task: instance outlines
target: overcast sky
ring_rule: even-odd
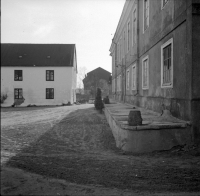
[[[111,72],[111,58],[109,55],[109,50],[111,43],[113,37],[124,6],[125,0],[1,0],[1,43],[63,43],[76,44],[78,67],[86,67],[89,72],[97,67],[101,67]]]

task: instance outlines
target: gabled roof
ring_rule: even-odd
[[[105,72],[107,74],[111,74],[111,73],[104,69],[100,67],[97,68],[87,73],[87,75],[90,74],[96,73],[102,71],[100,72]]]
[[[100,79],[106,79],[104,80],[109,81],[110,76],[111,78],[111,73],[104,69],[100,67],[99,67],[95,69],[87,73],[87,74],[83,80],[83,83],[89,80],[93,80],[94,78],[99,80]]]
[[[1,46],[1,66],[54,66],[73,66],[74,53],[75,54],[76,53],[75,48],[75,44],[12,44],[2,43]]]

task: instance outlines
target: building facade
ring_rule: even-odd
[[[7,98],[1,106],[10,106],[14,103],[19,102],[23,99],[25,100],[21,102],[20,106],[35,105],[60,105],[65,104],[69,102],[74,103],[76,100],[76,91],[75,93],[76,85],[77,66],[76,53],[76,49],[74,44],[1,44],[1,95],[6,94]]]
[[[149,109],[160,112],[164,109],[170,110],[171,114],[176,117],[185,120],[191,121],[192,124],[193,138],[195,142],[200,142],[200,123],[198,119],[200,119],[200,89],[199,85],[200,79],[200,68],[199,64],[200,60],[200,54],[197,49],[200,48],[200,4],[199,0],[134,0],[127,0],[125,3],[110,49],[110,54],[112,57],[112,92],[113,98],[119,101],[125,102]]]
[[[111,73],[104,69],[100,67],[99,67],[87,73],[87,74],[83,80],[84,87],[84,91],[85,91],[87,95],[88,93],[90,94],[92,98],[94,98],[96,93],[96,90],[98,87],[102,89],[108,88],[108,92],[110,87],[111,81]],[[109,92],[105,93],[105,94],[109,95]]]

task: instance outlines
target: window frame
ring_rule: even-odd
[[[149,18],[150,8],[150,1],[148,0],[143,0],[143,35],[148,28],[149,26],[149,20],[150,16]],[[148,12],[147,10],[148,14],[148,18],[149,19],[145,20],[145,15],[146,11],[145,13],[146,10],[145,5],[145,1],[149,2],[148,3]],[[145,21],[147,21],[147,25],[146,26]]]
[[[173,88],[173,38],[170,38],[169,40],[162,45],[161,46],[161,88]],[[171,82],[169,83],[164,83],[163,72],[163,67],[164,65],[163,60],[164,60],[163,56],[164,52],[163,52],[166,47],[168,46],[171,45],[171,72],[170,74],[171,78]]]
[[[130,34],[131,32],[130,19],[129,19],[127,23],[127,52],[131,51],[130,50],[130,38],[131,38]]]
[[[14,88],[14,101],[16,99],[23,99],[23,89],[21,88]],[[20,94],[19,90],[21,90],[21,98],[20,98]],[[17,90],[17,94],[18,94],[16,98],[16,92]]]
[[[126,30],[124,30],[123,41],[123,59],[125,57],[126,51]]]
[[[14,70],[14,81],[23,81],[23,70]],[[18,73],[18,78],[15,77],[15,74],[16,76],[18,71],[20,73],[21,71],[21,80]]]
[[[54,88],[47,88],[46,89],[46,99],[54,99]],[[47,91],[50,90],[52,90],[53,89],[53,97],[48,96],[50,97],[47,96],[48,95]],[[50,93],[49,94],[50,96]]]
[[[132,45],[133,47],[135,42],[136,44],[137,30],[137,7],[135,6],[132,13]],[[134,11],[135,13],[135,19],[134,16]],[[135,30],[134,28],[135,26]]]
[[[119,41],[117,44],[117,61],[119,64],[120,59],[119,58]]]
[[[146,56],[142,59],[142,89],[145,90],[149,89],[149,56],[148,55]],[[144,62],[147,61],[147,86],[144,86]]]
[[[113,81],[112,85],[113,83],[112,88],[113,88],[112,91],[114,94],[115,90],[115,79],[113,79],[112,83]]]
[[[117,93],[119,91],[118,80],[118,75],[117,77],[117,82],[116,80],[117,89]]]
[[[54,81],[54,75],[55,77],[54,73],[54,70],[46,70],[46,81]],[[53,78],[52,80],[50,76],[52,75],[50,73],[53,72]],[[47,78],[47,72],[49,72],[49,78],[48,80]]]
[[[136,71],[137,67],[136,69],[136,64],[137,63],[133,64],[132,69],[132,80],[131,87],[132,85],[132,90],[136,90],[136,83],[137,79],[136,81],[137,73],[137,69]],[[135,69],[135,77],[133,77],[133,72],[134,74],[133,70]],[[135,83],[135,86],[133,86],[133,83]]]
[[[119,46],[119,62],[121,62],[122,56],[122,45],[121,41],[122,39],[120,37]]]
[[[126,90],[129,90],[130,84],[130,70],[128,68],[126,71]]]
[[[119,75],[119,90],[121,93],[121,75]]]

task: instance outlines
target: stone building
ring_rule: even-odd
[[[173,116],[185,120],[190,121],[192,125],[191,129],[193,133],[193,138],[196,143],[200,142],[200,85],[200,55],[199,51],[200,45],[200,0],[126,0],[110,49],[110,54],[112,57],[112,92],[113,98],[119,101],[133,104],[138,106],[156,111],[161,113],[163,109],[168,109]]]

